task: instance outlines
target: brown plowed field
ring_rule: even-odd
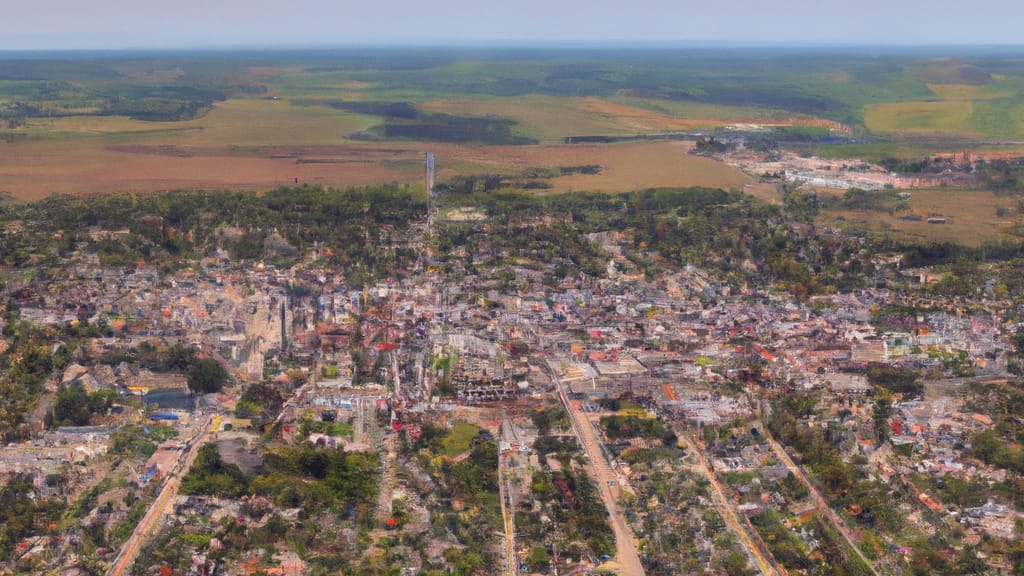
[[[495,173],[517,175],[531,167],[557,167],[596,164],[603,166],[602,174],[565,176],[553,179],[551,192],[582,190],[614,192],[661,186],[707,186],[740,188],[750,180],[740,172],[721,163],[686,154],[689,144],[677,142],[637,142],[610,144],[511,146],[476,146],[418,143],[359,143],[324,146],[284,146],[205,148],[143,144],[106,144],[102,138],[0,143],[0,190],[20,199],[38,199],[53,194],[90,194],[127,191],[142,192],[176,189],[208,189],[227,188],[260,190],[296,182],[345,187],[389,182],[418,183],[422,181],[422,153],[431,149],[437,157],[439,179],[461,174]]]

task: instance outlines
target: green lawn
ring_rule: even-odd
[[[458,421],[448,435],[444,438],[443,443],[445,454],[453,457],[463,453],[469,450],[473,440],[481,428],[468,422]]]

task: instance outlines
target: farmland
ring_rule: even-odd
[[[985,242],[1008,240],[1017,237],[1024,222],[1017,210],[1017,199],[997,196],[989,191],[965,190],[926,189],[915,190],[906,203],[906,209],[890,213],[873,210],[830,210],[823,213],[819,220],[823,224],[850,229],[863,229],[891,235],[901,240],[923,242],[927,241],[950,242],[976,247]],[[944,223],[927,223],[930,216],[944,219]]]
[[[987,54],[953,60],[906,53],[871,58],[851,53],[678,49],[641,50],[435,49],[416,52],[380,49],[192,54],[93,54],[76,60],[0,58],[0,191],[15,198],[34,199],[52,194],[228,188],[259,190],[294,182],[336,186],[421,182],[423,151],[436,153],[440,179],[493,173],[517,181],[538,170],[555,171],[538,188],[544,193],[585,190],[615,192],[662,186],[706,186],[741,189],[756,182],[722,163],[688,154],[692,143],[653,139],[669,133],[722,133],[726,125],[840,125],[858,140],[810,142],[802,146],[821,156],[877,161],[890,157],[910,159],[947,151],[978,150],[1012,154],[1024,128],[1024,106],[1019,100],[1024,80],[1009,58]],[[558,173],[566,166],[599,166],[594,173]],[[778,201],[768,188],[762,199]]]

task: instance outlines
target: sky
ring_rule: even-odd
[[[407,45],[624,43],[747,43],[837,45],[979,45],[1024,44],[1019,22],[1024,14],[1024,4],[1017,0],[554,0],[436,0],[432,2],[400,0],[3,0],[0,4],[0,50],[246,47],[288,46]]]

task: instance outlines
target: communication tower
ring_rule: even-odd
[[[434,196],[434,153],[428,151],[427,156],[427,171],[426,175],[427,181],[427,196]]]

